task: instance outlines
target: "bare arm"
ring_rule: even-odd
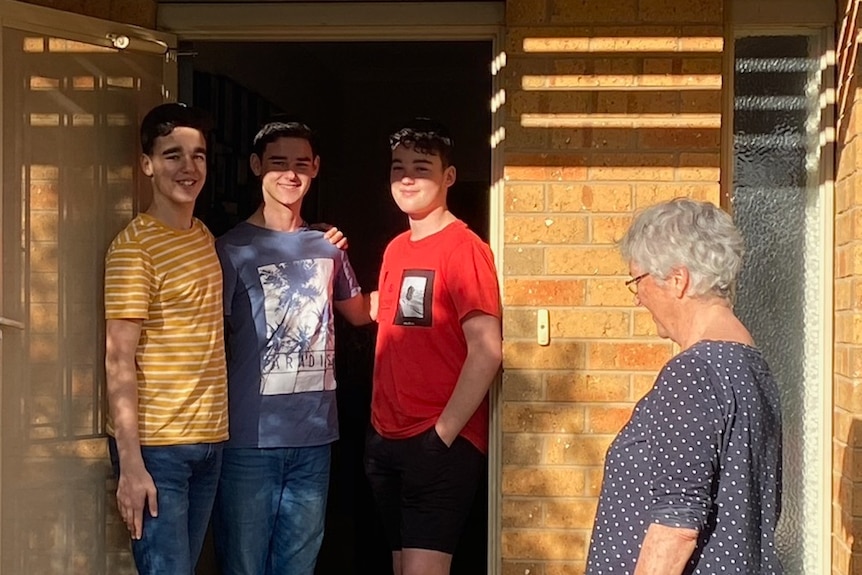
[[[502,359],[502,343],[501,326],[499,318],[480,312],[474,312],[467,315],[462,322],[462,328],[467,342],[467,356],[452,395],[436,423],[435,428],[439,436],[447,445],[451,445],[479,406],[487,393],[500,367]]]
[[[634,575],[680,575],[685,567],[696,547],[698,532],[694,529],[670,527],[658,524],[651,524],[648,528],[641,548]]]
[[[106,373],[108,406],[112,417],[120,464],[120,472],[117,491],[118,509],[133,539],[140,539],[143,531],[143,511],[145,503],[149,505],[149,511],[153,516],[157,516],[157,496],[155,484],[145,467],[141,453],[138,424],[138,398],[135,353],[140,337],[142,325],[141,320],[106,320]]]
[[[371,295],[366,293],[361,293],[348,299],[334,302],[335,309],[350,323],[357,326],[367,324],[372,321],[371,308]]]

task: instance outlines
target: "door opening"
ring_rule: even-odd
[[[416,116],[430,116],[448,125],[454,137],[457,183],[449,192],[450,209],[484,239],[489,240],[489,191],[491,184],[491,109],[492,79],[488,67],[493,57],[491,41],[403,42],[203,42],[185,47],[195,56],[181,59],[179,99],[210,111],[216,122],[207,187],[199,200],[198,213],[217,236],[252,213],[260,200],[256,181],[248,168],[251,140],[260,123],[276,113],[303,119],[320,135],[321,172],[304,206],[307,221],[334,223],[350,238],[350,259],[364,290],[375,290],[382,252],[390,239],[406,228],[406,220],[393,203],[388,190],[388,135],[399,123]],[[340,323],[336,358],[341,439],[335,444],[326,533],[318,564],[317,574],[388,573],[390,559],[361,466],[364,439],[369,420],[374,328],[354,328]],[[453,564],[453,573],[475,574],[486,572],[488,519],[486,487],[477,494],[475,507]],[[211,550],[206,549],[197,573],[218,573]]]

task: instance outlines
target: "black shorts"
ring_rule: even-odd
[[[472,507],[478,486],[487,466],[487,458],[469,441],[460,436],[448,448],[432,427],[419,435],[405,439],[386,439],[371,428],[366,439],[365,468],[391,549],[395,551],[405,548],[427,549],[453,554]]]

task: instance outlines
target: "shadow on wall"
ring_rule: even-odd
[[[840,517],[840,531],[833,534],[832,552],[834,560],[833,571],[852,575],[862,571],[862,522],[856,509],[862,502],[856,502],[862,478],[862,460],[857,453],[858,446],[862,446],[862,420],[853,417],[843,449],[843,459],[837,497],[833,503],[833,515]]]

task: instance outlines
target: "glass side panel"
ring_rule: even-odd
[[[127,533],[116,515],[113,481],[107,460],[104,433],[104,338],[102,304],[103,256],[109,242],[135,212],[139,186],[137,126],[144,112],[162,100],[164,57],[126,52],[4,27],[2,45],[4,122],[3,127],[2,249],[4,274],[1,289],[3,315],[22,321],[24,330],[4,330],[2,376],[2,573],[48,573],[113,574],[132,573]]]
[[[735,41],[734,138],[734,180],[732,202],[734,217],[746,238],[747,256],[738,286],[736,309],[765,354],[781,388],[784,425],[784,484],[782,517],[779,526],[778,543],[786,574],[821,573],[820,535],[817,520],[825,488],[821,479],[825,456],[820,448],[824,431],[821,422],[824,379],[821,372],[821,331],[823,295],[817,285],[825,271],[820,253],[826,238],[822,237],[819,144],[821,75],[817,36],[760,36],[739,38]]]

